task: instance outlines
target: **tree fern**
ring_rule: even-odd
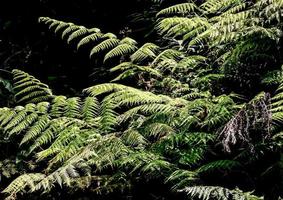
[[[130,76],[137,88],[115,83],[108,83],[92,86],[83,91],[83,97],[54,96],[48,87],[33,77],[18,70],[13,70],[15,85],[16,99],[22,106],[0,109],[0,132],[7,143],[17,140],[20,144],[19,158],[25,163],[30,161],[34,162],[34,168],[26,170],[35,173],[21,175],[3,191],[12,197],[18,194],[37,191],[50,192],[56,185],[74,190],[78,188],[99,193],[129,190],[138,183],[149,182],[165,184],[171,187],[173,193],[177,191],[188,194],[188,198],[197,199],[262,199],[249,192],[244,192],[238,189],[233,190],[219,186],[219,179],[229,178],[232,189],[239,184],[232,178],[241,170],[241,182],[250,189],[260,192],[257,186],[262,184],[263,174],[267,171],[265,166],[270,166],[280,153],[282,144],[281,126],[283,121],[282,108],[282,85],[280,79],[280,73],[277,69],[281,64],[279,56],[279,43],[281,36],[281,0],[260,0],[256,2],[241,0],[207,0],[202,2],[178,2],[158,1],[164,9],[157,11],[155,27],[157,40],[139,45],[134,39],[124,36],[120,38],[112,33],[103,33],[99,28],[90,28],[45,17],[39,18],[39,22],[78,50],[84,49],[96,64],[103,64],[118,76],[112,81],[119,81]],[[256,76],[270,71],[270,66],[277,71],[264,80],[280,87],[275,92],[268,88],[263,88],[271,93],[261,93],[253,98],[251,92],[242,98],[235,94],[227,95],[232,91],[244,92],[246,85],[229,82],[237,78],[242,79],[250,72]],[[217,176],[214,186],[200,186],[211,184],[210,175]],[[264,170],[257,164],[264,161]],[[255,163],[258,170],[251,170]],[[224,149],[223,153],[219,147],[219,143]],[[107,66],[115,62],[116,66]],[[254,79],[248,79],[248,84]],[[266,157],[271,158],[266,163]],[[44,170],[44,174],[38,172]]]

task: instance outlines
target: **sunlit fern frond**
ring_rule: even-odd
[[[77,40],[77,38],[85,38],[83,37],[88,36],[93,33],[99,33],[100,31],[100,30],[96,28],[88,29],[84,27],[82,27],[76,31],[73,32],[68,38],[67,42],[68,44],[72,42],[73,40]]]
[[[167,49],[163,51],[158,54],[155,58],[151,64],[152,65],[154,65],[159,66],[157,65],[163,61],[173,59],[171,60],[175,61],[183,57],[183,53],[177,50],[171,49]]]
[[[214,13],[221,12],[221,10],[225,10],[238,5],[242,3],[244,1],[240,0],[227,0],[219,2],[220,1],[212,0],[207,0],[209,1],[205,1],[200,7],[206,11],[208,13]]]
[[[64,114],[65,117],[76,118],[81,118],[81,102],[80,98],[76,97],[72,97],[74,98],[68,98],[66,102],[66,108]]]
[[[114,57],[120,56],[125,56],[130,54],[134,52],[137,48],[136,46],[137,42],[134,40],[130,38],[123,38],[119,43],[119,45],[114,48],[107,53],[104,58],[104,62],[109,59],[113,58]]]
[[[146,43],[131,55],[131,61],[135,63],[139,63],[143,61],[148,58],[151,59],[153,59],[156,55],[157,51],[159,48],[158,46],[152,43]]]
[[[31,139],[35,138],[41,133],[49,126],[50,122],[50,120],[48,116],[44,115],[39,117],[38,121],[37,121],[28,129],[21,142],[20,145],[22,145],[27,142],[33,140]]]
[[[177,14],[184,15],[189,14],[193,12],[197,9],[197,6],[193,3],[183,3],[181,4],[177,4],[164,9],[163,9],[157,13],[157,15],[158,17],[164,15]]]
[[[90,53],[90,58],[94,56],[96,54],[103,51],[109,50],[119,45],[120,40],[115,38],[109,38],[111,39],[107,39],[103,41],[97,45],[93,47]]]
[[[99,116],[100,112],[100,104],[97,99],[98,98],[92,97],[86,97],[84,101],[84,103],[82,109],[82,115],[84,120],[86,121],[90,121],[96,117]]]
[[[36,103],[50,100],[53,96],[51,91],[47,85],[40,82],[39,80],[32,76],[20,70],[13,70],[13,73],[14,89],[16,93],[15,96],[18,103]]]
[[[93,33],[81,39],[77,45],[77,49],[79,49],[83,46],[87,44],[90,44],[97,41],[102,38],[103,38],[104,34],[100,32],[96,32],[98,33]]]
[[[35,173],[37,174],[25,174],[18,177],[2,192],[9,194],[10,197],[12,197],[21,192],[25,192],[31,189],[32,191],[37,183],[37,182],[41,180],[46,177],[45,175],[40,173]]]

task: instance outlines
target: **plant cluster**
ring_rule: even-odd
[[[0,171],[7,178],[16,174],[15,169],[21,168],[22,174],[13,180],[3,191],[8,199],[14,199],[27,193],[44,194],[58,191],[60,187],[72,192],[85,191],[98,194],[106,194],[116,192],[124,194],[132,194],[140,184],[159,183],[163,189],[170,187],[172,195],[184,195],[189,199],[240,199],[247,200],[268,199],[277,199],[282,196],[283,158],[282,150],[283,104],[283,84],[280,54],[283,0],[259,0],[255,1],[243,0],[207,0],[176,3],[164,1],[156,1],[162,8],[156,12],[155,29],[159,39],[143,44],[126,35],[117,36],[112,33],[105,33],[97,28],[90,28],[46,17],[39,18],[39,22],[44,25],[77,51],[85,50],[96,67],[101,67],[116,76],[111,82],[95,85],[83,90],[79,97],[68,97],[53,94],[47,85],[30,75],[17,69],[13,70],[13,87],[16,107],[4,107],[0,109],[0,139],[9,144],[17,145],[16,155],[17,163],[4,159],[0,164],[7,166],[8,170]]]

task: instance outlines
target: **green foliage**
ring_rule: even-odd
[[[4,191],[10,198],[20,194],[40,191],[44,193],[56,191],[56,184],[67,189],[84,190],[100,194],[130,191],[140,183],[159,183],[172,189],[171,193],[182,192],[192,199],[262,199],[261,195],[278,197],[283,194],[278,188],[282,187],[282,183],[277,181],[265,183],[266,176],[281,170],[281,162],[277,156],[282,153],[283,89],[280,53],[282,0],[267,1],[261,0],[254,2],[242,0],[229,0],[225,1],[207,0],[202,2],[172,2],[156,1],[162,8],[156,15],[155,29],[159,35],[160,39],[140,45],[137,41],[125,35],[121,37],[111,33],[104,33],[98,28],[89,28],[45,17],[39,18],[39,22],[45,25],[77,50],[85,49],[92,61],[118,76],[112,82],[95,85],[84,89],[81,97],[54,96],[46,85],[27,73],[17,70],[13,70],[15,97],[19,105],[13,108],[0,108],[0,130],[6,141],[17,145],[21,159],[28,162],[32,159],[34,167],[11,182]],[[118,82],[124,79],[134,80],[131,87]],[[261,83],[263,83],[278,87],[276,91]],[[245,190],[255,190],[256,195]],[[261,190],[262,185],[268,188]],[[242,95],[234,94],[239,91]]]

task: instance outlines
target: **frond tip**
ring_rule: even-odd
[[[16,91],[15,97],[18,103],[38,103],[44,101],[49,101],[52,97],[53,96],[51,91],[47,85],[43,83],[42,84],[39,80],[32,76],[20,70],[16,69],[12,71],[13,77],[14,87],[15,93]]]

